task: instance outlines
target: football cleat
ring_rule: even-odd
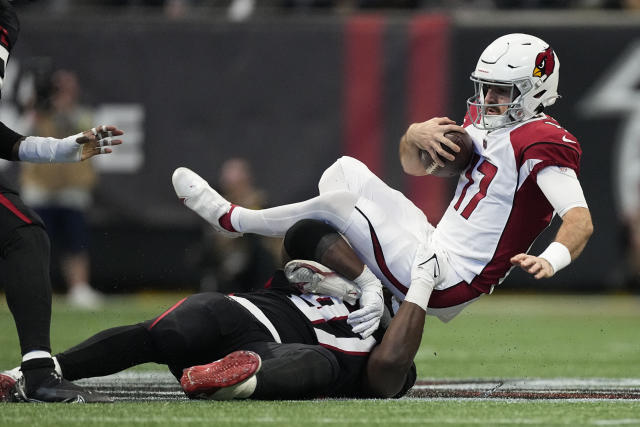
[[[37,388],[27,395],[24,376],[21,376],[16,380],[11,392],[15,401],[35,403],[104,403],[112,403],[113,399],[105,395],[85,389],[63,378],[53,370],[45,380],[41,382]]]
[[[261,366],[261,359],[259,355],[251,351],[240,350],[233,352],[221,359],[205,365],[195,366],[185,369],[181,378],[180,383],[186,395],[191,399],[225,400],[248,398],[253,392],[257,383],[256,374]]]
[[[15,385],[22,376],[22,374],[19,367],[13,369],[8,371],[0,372],[0,402],[17,402],[21,401],[21,400],[15,389]]]
[[[360,297],[361,293],[360,289],[351,281],[346,279],[329,268],[319,263],[308,260],[293,260],[286,263],[284,271],[287,279],[299,289],[303,293],[334,296],[350,304],[355,304]]]
[[[176,193],[178,197],[185,205],[211,224],[215,231],[227,237],[233,238],[240,237],[243,233],[227,230],[220,225],[219,219],[230,210],[231,204],[219,194],[209,186],[207,182],[197,174],[189,169],[184,167],[179,167],[174,172],[172,176],[172,182]]]

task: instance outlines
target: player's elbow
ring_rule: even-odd
[[[390,398],[396,396],[400,391],[406,380],[407,374],[412,366],[412,360],[390,352],[380,352],[372,354],[367,364],[368,390],[371,396],[381,398]]]

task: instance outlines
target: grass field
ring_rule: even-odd
[[[481,298],[448,325],[429,317],[422,345],[416,360],[420,379],[518,378],[640,378],[640,299],[636,296],[532,295],[498,295]],[[184,402],[138,402],[82,406],[0,404],[0,425],[278,425],[496,425],[640,425],[640,400],[555,400],[427,399],[406,398],[396,401],[323,400],[308,402]],[[104,328],[141,321],[158,314],[182,296],[153,294],[113,299],[104,310],[92,313],[70,310],[62,301],[55,301],[52,330],[54,351],[59,351]],[[0,339],[0,368],[15,366],[19,360],[17,337],[6,303],[0,302],[0,324],[4,332]],[[160,370],[158,365],[139,366],[138,371]]]

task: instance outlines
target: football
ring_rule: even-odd
[[[445,134],[445,136],[461,148],[460,152],[456,153],[448,147],[443,145],[444,149],[456,157],[452,162],[440,156],[445,166],[439,167],[433,160],[428,152],[424,150],[420,150],[420,157],[427,174],[439,177],[453,177],[458,175],[467,168],[473,153],[473,143],[471,137],[466,133],[452,131]]]

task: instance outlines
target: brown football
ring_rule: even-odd
[[[420,150],[420,158],[428,174],[440,177],[451,177],[456,176],[466,169],[471,159],[473,152],[473,143],[471,137],[466,133],[453,131],[445,134],[445,136],[461,148],[460,152],[456,153],[448,147],[443,145],[444,149],[455,156],[454,160],[450,161],[440,156],[441,160],[445,163],[443,167],[438,166],[433,160],[427,151]]]

